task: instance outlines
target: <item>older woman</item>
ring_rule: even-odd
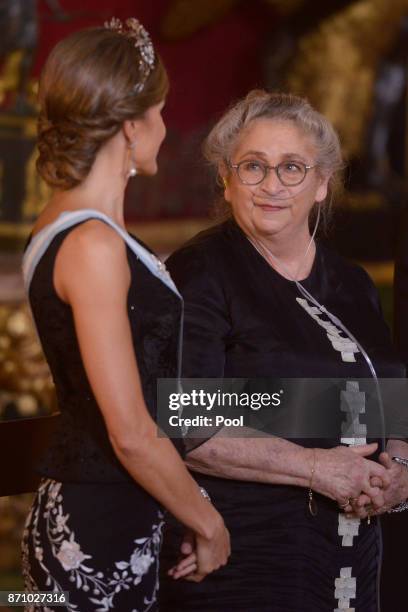
[[[231,215],[226,221],[200,234],[168,259],[168,267],[186,302],[184,375],[189,377],[318,378],[372,377],[374,367],[378,376],[404,376],[404,369],[395,356],[373,284],[362,268],[347,262],[312,238],[310,229],[320,213],[326,213],[342,162],[338,138],[328,121],[302,99],[295,96],[254,91],[228,111],[210,133],[204,150],[220,176]],[[345,609],[372,612],[378,608],[378,579],[381,553],[379,523],[374,514],[383,512],[408,497],[408,472],[403,464],[390,459],[395,456],[408,457],[408,444],[394,440],[376,462],[377,443],[351,446],[352,440],[339,439],[318,445],[314,439],[292,440],[277,438],[237,438],[215,435],[188,453],[188,463],[198,482],[206,488],[231,532],[232,561],[201,584],[163,579],[161,608],[167,612],[250,612],[313,612]],[[191,551],[187,536],[175,524],[168,534],[163,554],[167,562],[173,561],[181,544],[184,555]]]

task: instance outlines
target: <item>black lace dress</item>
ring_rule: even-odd
[[[230,530],[232,553],[228,564],[198,584],[181,580],[174,584],[166,575],[165,570],[177,556],[183,529],[174,522],[166,530],[162,554],[162,578],[160,608],[163,612],[334,612],[377,612],[377,591],[381,553],[379,521],[347,520],[335,502],[316,494],[318,517],[312,517],[308,510],[306,488],[226,479],[194,473],[196,480],[207,490]],[[295,284],[278,274],[255,249],[235,222],[231,220],[199,235],[170,257],[166,264],[185,301],[185,318],[183,360],[183,375],[187,377],[268,378],[371,378],[370,370],[356,346],[339,340],[344,334],[315,311],[299,292]],[[347,262],[318,243],[315,260],[309,277],[302,283],[316,299],[341,320],[361,343],[374,363],[379,377],[404,377],[405,370],[396,357],[380,309],[376,290],[365,271]],[[318,446],[313,439],[304,439],[303,445]]]
[[[43,477],[27,520],[22,544],[25,587],[30,590],[69,591],[70,605],[55,609],[82,612],[114,610],[118,612],[153,612],[157,610],[158,574],[158,557],[161,544],[164,513],[159,504],[131,478],[114,454],[103,418],[89,384],[80,355],[71,308],[59,299],[53,284],[53,269],[56,256],[63,241],[74,226],[56,235],[37,265],[30,285],[29,300],[43,349],[53,376],[61,415],[59,428],[38,469]],[[128,295],[128,314],[146,404],[154,419],[156,415],[156,378],[176,376],[181,307],[181,299],[142,263],[127,245],[127,254],[131,275],[131,283]],[[32,609],[47,611],[53,609],[52,605]]]

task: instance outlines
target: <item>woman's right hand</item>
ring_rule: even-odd
[[[230,555],[230,538],[229,533],[220,514],[214,508],[214,519],[212,522],[213,527],[212,532],[204,536],[199,534],[195,534],[190,529],[186,532],[181,545],[181,552],[184,556],[182,560],[175,566],[169,570],[169,575],[176,579],[183,578],[190,581],[200,582],[210,573],[225,565]]]
[[[315,449],[316,457],[315,471],[312,486],[314,490],[336,501],[341,505],[348,499],[358,498],[361,493],[365,493],[371,500],[375,507],[381,507],[384,503],[384,497],[383,490],[389,486],[390,478],[385,467],[376,462],[366,458],[375,452],[377,448],[377,443],[361,445],[351,447],[339,446],[332,449]],[[372,486],[370,480],[373,476],[381,480],[381,486]]]
[[[204,579],[206,575],[218,569],[226,564],[231,552],[230,543],[230,538],[229,533],[220,514],[217,513],[218,517],[215,517],[213,532],[210,537],[204,537],[198,534],[196,536],[197,571],[185,578],[188,580],[198,582]]]

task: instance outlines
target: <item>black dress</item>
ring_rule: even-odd
[[[318,516],[312,518],[307,505],[307,492],[304,488],[225,479],[196,474],[195,478],[209,493],[215,505],[223,516],[231,535],[232,553],[228,564],[198,584],[180,580],[175,584],[165,576],[165,570],[177,556],[183,529],[174,522],[166,530],[162,556],[162,578],[160,608],[162,612],[328,612],[344,610],[359,612],[377,612],[377,585],[381,552],[379,521],[346,520],[335,502],[317,494]],[[185,300],[183,375],[187,377],[324,378],[372,377],[361,352],[335,341],[338,331],[322,326],[325,317],[319,317],[299,293],[294,282],[287,280],[269,266],[232,219],[200,234],[170,257],[167,263],[170,272]],[[376,291],[366,272],[319,244],[310,276],[302,283],[314,297],[345,324],[367,351],[376,368],[379,377],[404,377],[404,368],[395,357],[387,327],[382,316]],[[311,439],[304,441],[304,445],[316,446]]]
[[[62,242],[78,223],[54,236],[36,268],[29,289],[29,300],[43,349],[53,376],[61,415],[59,428],[38,469],[42,479],[26,523],[22,545],[25,586],[27,590],[66,591],[70,592],[70,604],[56,609],[83,612],[114,610],[118,612],[153,612],[157,610],[158,572],[158,557],[161,544],[164,513],[159,503],[134,481],[118,460],[112,449],[105,424],[89,383],[80,354],[71,307],[60,300],[54,288],[53,273],[55,259]],[[128,295],[128,314],[145,400],[152,417],[156,418],[156,378],[177,376],[177,360],[181,304],[180,297],[149,270],[127,245],[127,257],[131,275],[131,282]],[[27,608],[46,611],[53,609],[52,605]]]
[[[384,551],[384,559],[382,575],[381,601],[383,612],[405,612],[408,608],[408,590],[406,586],[406,573],[404,555],[408,548],[408,511],[399,514],[385,515],[382,520]],[[398,236],[395,263],[394,288],[394,336],[395,342],[404,363],[408,366],[408,244],[407,238],[408,234],[408,210],[406,206],[398,218]]]

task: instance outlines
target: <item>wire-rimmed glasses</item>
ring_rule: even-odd
[[[237,164],[230,164],[230,167],[236,170],[238,177],[243,184],[250,185],[256,185],[261,183],[265,178],[270,170],[275,170],[277,176],[282,185],[287,186],[296,186],[303,182],[309,170],[316,167],[316,165],[307,165],[303,162],[291,160],[284,161],[275,166],[268,165],[258,160],[244,160]]]

